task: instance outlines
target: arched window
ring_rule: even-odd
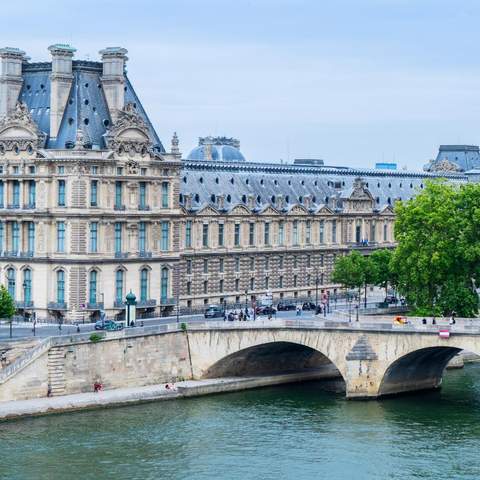
[[[161,295],[162,303],[166,303],[165,302],[168,297],[168,287],[169,273],[168,269],[169,268],[163,267],[161,271]]]
[[[89,279],[89,303],[93,304],[97,303],[97,271],[93,270],[90,272]]]
[[[115,285],[115,298],[117,302],[122,302],[123,300],[124,286],[124,274],[123,270],[117,270],[116,272]]]
[[[148,300],[148,278],[149,272],[147,268],[145,268],[141,270],[140,275],[140,301],[144,301]]]
[[[8,291],[8,292],[13,299],[15,299],[16,281],[16,273],[14,269],[10,267],[7,271]]]
[[[32,300],[32,274],[31,270],[27,268],[23,272],[23,282],[24,296],[25,308]]]
[[[62,270],[58,270],[56,275],[57,279],[57,303],[64,303],[65,301],[65,272]]]

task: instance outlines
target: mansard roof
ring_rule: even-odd
[[[85,139],[90,143],[94,149],[106,148],[104,136],[112,122],[101,84],[102,62],[80,61],[74,61],[72,66],[73,80],[68,101],[63,116],[57,138],[50,140],[50,93],[51,87],[50,78],[52,66],[50,62],[34,63],[24,63],[23,68],[23,85],[20,93],[19,100],[27,105],[33,120],[47,137],[46,147],[52,149],[64,149],[68,143],[75,144],[77,129],[82,130]],[[131,103],[147,125],[153,144],[154,149],[160,152],[165,152],[164,148],[125,72],[125,104]]]
[[[449,172],[436,173],[420,171],[394,171],[332,167],[306,166],[265,163],[232,163],[205,161],[184,161],[181,182],[181,204],[187,195],[191,195],[191,210],[196,211],[204,204],[216,205],[217,195],[223,195],[223,210],[230,211],[236,204],[244,204],[256,212],[261,212],[270,205],[278,211],[288,212],[295,205],[303,205],[313,212],[317,212],[326,207],[332,212],[342,207],[342,199],[353,191],[355,180],[360,177],[371,195],[376,209],[380,210],[396,201],[409,199],[422,189],[428,179],[446,178],[454,182],[467,182],[467,177],[461,173]]]

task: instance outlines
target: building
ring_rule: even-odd
[[[394,201],[407,199],[423,188],[426,179],[447,176],[453,181],[467,182],[469,172],[407,172],[325,166],[321,160],[298,160],[291,165],[247,162],[236,139],[223,137],[201,137],[198,146],[183,160],[175,134],[167,153],[125,73],[126,49],[109,47],[100,52],[101,62],[73,60],[75,50],[66,44],[50,46],[51,62],[33,63],[17,48],[0,49],[0,277],[14,298],[21,314],[75,321],[97,318],[103,309],[109,315],[122,315],[124,297],[130,290],[136,294],[140,314],[167,313],[179,309],[198,308],[210,303],[242,304],[269,292],[274,298],[310,298],[320,290],[338,288],[329,280],[335,258],[355,248],[365,252],[394,245]]]

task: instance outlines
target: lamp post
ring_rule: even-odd
[[[23,320],[25,323],[26,319],[26,315],[27,301],[26,296],[27,282],[24,280],[22,284],[23,290],[24,307],[23,310]]]
[[[245,290],[245,320],[247,319],[248,307],[248,290]]]
[[[316,284],[316,299],[315,306],[317,309],[318,305],[318,297],[319,291],[318,293],[319,287],[319,278],[318,273],[317,271],[315,286]]]

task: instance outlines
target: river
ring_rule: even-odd
[[[321,384],[316,382],[267,388],[207,397],[153,403],[126,407],[51,416],[0,423],[0,478],[11,480],[110,479],[127,480],[191,480],[350,479],[432,479],[459,480],[480,478],[480,364],[472,364],[463,369],[447,372],[441,391],[368,402],[347,401],[339,394],[324,391]]]

